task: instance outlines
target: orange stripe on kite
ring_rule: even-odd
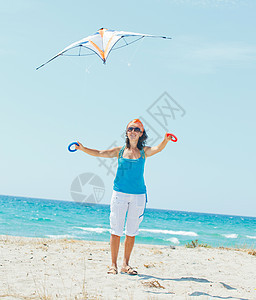
[[[114,36],[112,36],[109,40],[106,47],[104,51],[104,57],[105,55],[106,54],[112,39],[113,39]]]
[[[90,40],[88,41],[98,50],[100,55],[101,55],[102,60],[105,62],[105,57],[104,53],[95,43]]]
[[[99,30],[99,32],[102,38],[103,38],[103,33],[104,35],[105,29],[103,28]]]

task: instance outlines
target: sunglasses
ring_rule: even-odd
[[[136,132],[141,132],[140,128],[138,127],[130,127],[126,130],[129,132],[132,132],[134,130]]]

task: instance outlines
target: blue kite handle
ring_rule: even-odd
[[[68,149],[70,152],[74,152],[78,150],[77,149],[73,149],[72,151],[71,147],[74,145],[80,146],[79,145],[77,142],[75,142],[71,143],[68,147]]]

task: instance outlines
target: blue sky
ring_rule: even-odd
[[[164,136],[165,131],[147,111],[165,91],[185,110],[185,115],[178,114],[173,118],[168,118],[168,130],[179,137],[178,143],[170,142],[163,152],[149,158],[146,163],[145,177],[148,190],[148,207],[203,212],[256,216],[255,153],[255,119],[256,23],[255,15],[256,3],[252,0],[208,0],[130,1],[128,5],[120,1],[99,2],[75,1],[13,1],[1,2],[0,18],[1,32],[0,48],[1,68],[0,78],[1,82],[1,145],[0,149],[1,161],[0,194],[72,201],[70,190],[71,184],[78,175],[92,171],[104,181],[105,193],[102,203],[109,203],[112,191],[113,175],[107,175],[107,169],[99,164],[98,160],[81,152],[69,153],[66,146],[77,139],[89,148],[106,149],[113,143],[123,145],[122,135],[126,125],[131,119],[142,116],[159,135]],[[95,32],[102,27],[112,29],[170,36],[173,40],[146,39],[111,53],[107,64],[103,65],[98,56],[80,57],[61,57],[35,72],[35,68],[72,43]]]

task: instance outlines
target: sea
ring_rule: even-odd
[[[99,241],[109,241],[110,237],[110,227],[109,222],[110,206],[102,204],[88,204],[72,201],[63,201],[0,195],[0,235],[6,235],[28,237],[34,237],[58,239],[69,239]],[[250,217],[202,213],[183,211],[166,210],[146,208],[143,221],[140,226],[139,234],[136,238],[136,243],[145,244],[175,246],[186,245],[190,245],[197,240],[196,243],[216,247],[223,247],[256,249],[256,217]],[[125,239],[123,235],[121,242]]]

